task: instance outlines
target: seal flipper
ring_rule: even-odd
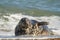
[[[42,21],[43,22],[38,22],[38,26],[43,25],[48,25],[50,23],[46,22]]]

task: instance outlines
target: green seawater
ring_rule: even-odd
[[[0,16],[3,15],[7,15],[10,13],[11,14],[15,13],[19,13],[27,15],[38,16],[49,16],[53,15],[60,16],[60,0],[0,0]],[[8,13],[8,14],[7,14],[7,13]]]
[[[10,7],[6,7],[5,5],[5,7],[2,5],[0,5],[0,16],[5,15],[12,14],[16,13],[20,13],[25,15],[38,16],[52,16],[53,15],[60,16],[60,12],[54,11],[42,10],[35,8],[20,8],[12,6]],[[8,13],[9,14],[7,14],[7,13]]]

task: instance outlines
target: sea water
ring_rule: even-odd
[[[14,31],[15,33],[15,28],[21,18],[26,17],[30,19],[30,20],[33,19],[39,21],[44,21],[49,22],[48,28],[52,30],[53,31],[55,35],[60,35],[60,0],[0,0],[0,36],[4,36],[2,37],[7,36],[15,36]]]

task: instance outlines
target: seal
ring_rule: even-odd
[[[29,19],[27,18],[22,18],[19,22],[15,29],[15,36],[24,35],[30,33],[30,28],[31,30],[32,26]],[[28,29],[28,30],[27,31],[27,29]]]
[[[15,36],[24,35],[52,35],[54,33],[50,30],[49,29],[47,25],[50,23],[44,21],[40,22],[36,20],[31,20],[27,18],[22,18],[19,22],[15,29]]]

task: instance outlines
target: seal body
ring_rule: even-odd
[[[22,18],[19,22],[15,29],[15,36],[24,35],[52,35],[53,32],[50,30],[49,29],[47,25],[48,25],[48,22],[39,22],[35,20],[30,20],[27,18]]]
[[[39,22],[35,20],[31,20],[31,22],[33,26],[32,30],[33,28],[33,34],[36,35],[54,35],[52,31],[49,29],[47,25],[50,23],[43,21]]]

